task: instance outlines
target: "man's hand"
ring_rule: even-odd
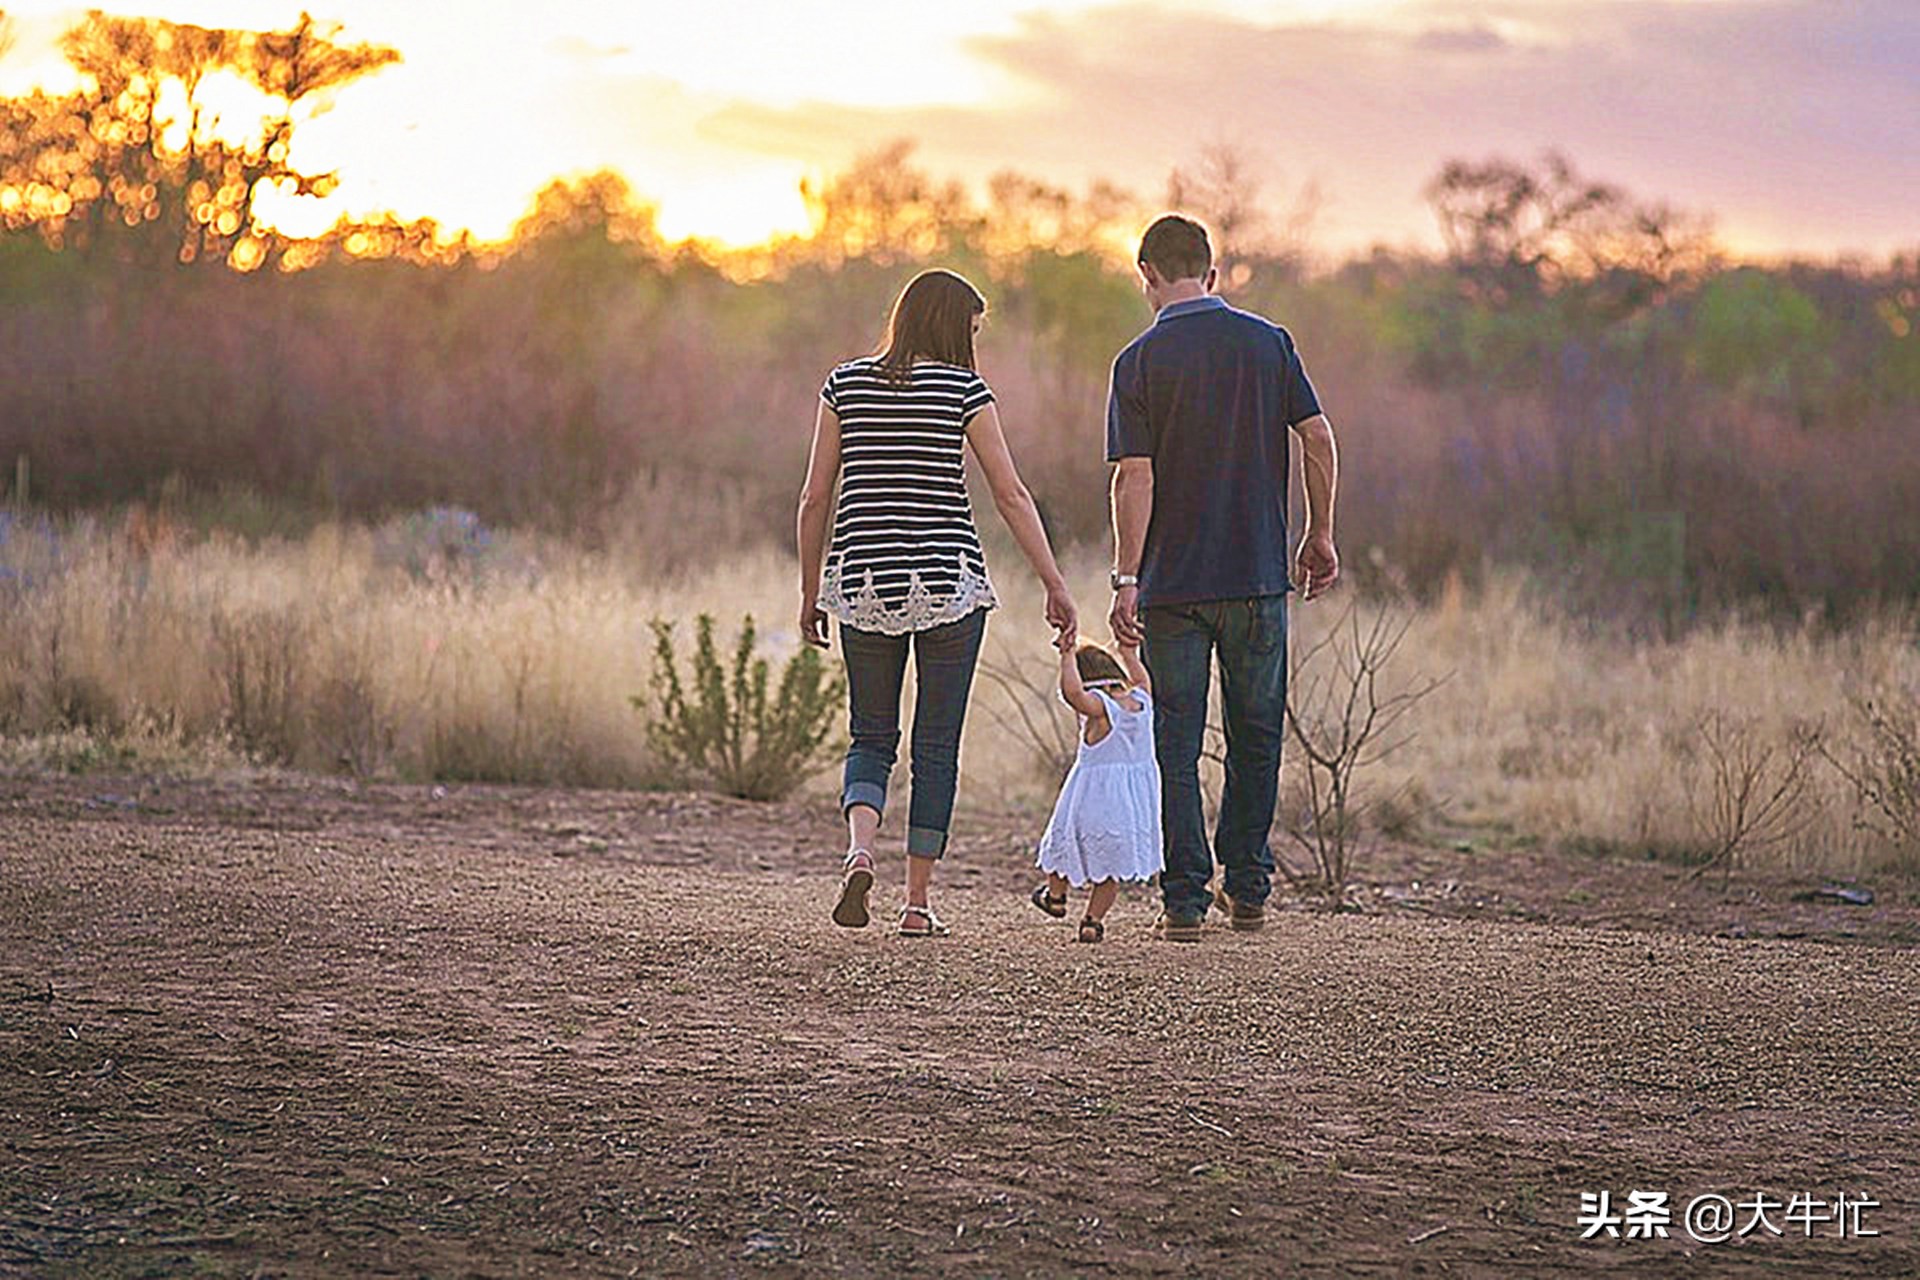
[[[1295,577],[1304,599],[1312,600],[1334,586],[1339,576],[1339,559],[1331,533],[1310,531],[1301,541],[1296,556]]]
[[[1047,584],[1046,591],[1045,616],[1047,621],[1056,631],[1056,645],[1064,650],[1071,647],[1077,637],[1077,610],[1064,581]]]
[[[1144,631],[1138,616],[1138,588],[1133,585],[1115,590],[1109,617],[1109,621],[1116,641],[1122,646],[1137,647],[1144,639]]]
[[[820,607],[816,598],[803,595],[799,612],[799,628],[802,639],[807,644],[824,649],[829,647],[827,614]]]

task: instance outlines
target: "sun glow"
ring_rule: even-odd
[[[1432,241],[1432,220],[1417,194],[1438,163],[1455,155],[1528,155],[1559,146],[1602,176],[1688,208],[1721,213],[1721,227],[1779,250],[1864,236],[1886,245],[1900,216],[1884,198],[1900,181],[1883,173],[1872,199],[1856,198],[1859,181],[1805,181],[1858,161],[1834,159],[1844,138],[1898,132],[1897,107],[1851,107],[1871,119],[1810,125],[1773,162],[1803,190],[1849,193],[1805,209],[1738,170],[1706,174],[1729,139],[1750,136],[1735,104],[1716,122],[1651,141],[1612,115],[1555,94],[1576,43],[1610,53],[1611,0],[980,0],[959,7],[876,0],[544,0],[533,7],[516,0],[329,0],[152,0],[111,9],[217,28],[288,28],[309,8],[341,24],[339,40],[398,48],[404,61],[327,95],[296,126],[293,167],[340,178],[327,198],[260,192],[260,216],[291,235],[315,235],[342,217],[429,218],[487,241],[505,238],[536,192],[554,178],[612,168],[657,209],[661,232],[742,247],[808,227],[799,182],[843,171],[856,157],[904,136],[921,140],[920,165],[977,184],[1006,169],[1076,189],[1103,178],[1151,199],[1197,138],[1243,144],[1268,163],[1266,195],[1283,204],[1309,182],[1324,196],[1323,248]],[[15,41],[0,61],[0,95],[71,88],[77,77],[58,52],[61,34],[85,14],[68,0],[1,0]],[[1131,38],[1134,24],[1177,35],[1211,27],[1183,66],[1160,65]],[[254,119],[245,86],[213,81],[200,90],[223,135]],[[1643,49],[1637,75],[1660,84],[1693,64]],[[1665,12],[1710,13],[1737,0],[1660,0]],[[1703,70],[1701,103],[1728,100],[1723,84]],[[1162,85],[1177,95],[1170,111],[1144,110]],[[162,139],[179,146],[186,126],[176,112]],[[1685,88],[1668,92],[1668,105],[1693,103]]]
[[[536,190],[552,177],[610,167],[626,173],[643,198],[657,202],[662,234],[743,246],[808,226],[799,181],[844,164],[871,138],[795,154],[733,132],[717,138],[706,122],[737,103],[776,108],[823,102],[860,109],[979,105],[1022,93],[1018,79],[978,55],[972,40],[1012,33],[1034,12],[1033,0],[981,0],[962,9],[853,0],[714,0],[700,6],[652,2],[612,6],[592,0],[549,0],[534,12],[511,0],[465,0],[451,28],[441,6],[385,0],[336,0],[324,14],[343,23],[341,39],[391,44],[406,60],[340,92],[330,112],[300,123],[295,159],[303,168],[340,174],[339,191],[325,200],[267,191],[258,198],[262,218],[292,235],[316,234],[342,215],[392,210],[404,218],[427,216],[490,240],[505,236]],[[0,65],[0,91],[70,87],[77,78],[57,52],[58,37],[81,11],[50,0],[14,0],[17,47]],[[139,10],[198,25],[260,28],[291,24],[309,4],[271,0],[160,0]],[[1204,8],[1257,20],[1329,18],[1396,7],[1396,0],[1292,0],[1286,3],[1221,0]],[[237,130],[256,117],[248,88],[235,81],[201,88],[221,130]],[[168,146],[184,143],[185,116],[162,110]],[[1098,0],[1070,0],[1046,8],[1054,19],[1098,8]]]

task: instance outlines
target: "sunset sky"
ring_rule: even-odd
[[[1584,173],[1713,217],[1721,240],[1742,254],[1920,248],[1920,2],[1903,0],[1203,0],[1114,4],[987,0],[959,4],[846,0],[457,0],[155,0],[108,9],[216,26],[274,27],[295,21],[303,7],[345,24],[342,37],[395,45],[406,60],[338,94],[338,108],[302,127],[297,160],[345,179],[331,209],[285,219],[291,231],[314,230],[342,209],[431,216],[497,238],[551,175],[612,166],[658,207],[663,231],[742,243],[806,225],[797,182],[830,175],[859,153],[901,136],[919,140],[918,164],[974,182],[1009,167],[1077,190],[1102,177],[1157,200],[1169,170],[1211,142],[1233,146],[1249,160],[1273,206],[1286,208],[1309,182],[1322,196],[1312,238],[1320,250],[1437,242],[1419,189],[1446,158],[1566,152]],[[0,0],[14,19],[15,47],[0,63],[0,92],[64,79],[54,40],[81,11],[46,0]]]

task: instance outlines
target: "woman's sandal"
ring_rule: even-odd
[[[1064,918],[1067,912],[1067,895],[1063,893],[1056,897],[1048,892],[1048,885],[1044,883],[1035,888],[1030,896],[1032,904],[1050,916],[1057,919]]]
[[[870,851],[855,848],[847,855],[840,897],[832,913],[833,923],[845,928],[864,928],[870,921],[868,898],[874,882],[873,860]]]
[[[1082,920],[1079,926],[1077,941],[1086,944],[1101,943],[1104,939],[1104,925],[1102,921],[1087,917]]]
[[[898,935],[904,937],[924,937],[945,936],[951,933],[951,928],[934,913],[930,906],[917,906],[909,904],[902,908],[901,916],[897,931]],[[916,917],[920,918],[921,924],[909,923]]]

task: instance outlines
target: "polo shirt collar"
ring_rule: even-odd
[[[1223,298],[1212,294],[1168,304],[1157,312],[1155,323],[1201,312],[1225,308],[1227,304]]]

